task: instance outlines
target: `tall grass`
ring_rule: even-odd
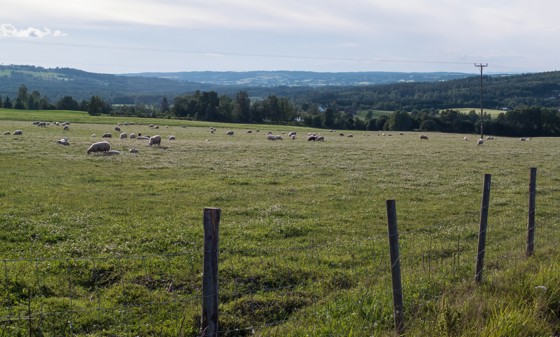
[[[462,140],[464,135],[432,133],[429,141],[421,141],[415,132],[383,136],[375,132],[355,132],[352,139],[322,130],[258,125],[227,125],[168,120],[96,118],[78,113],[56,112],[31,113],[0,109],[0,132],[22,129],[23,136],[1,135],[0,150],[0,255],[4,260],[2,316],[18,314],[22,324],[0,324],[4,331],[38,331],[82,335],[196,335],[200,311],[202,210],[205,206],[222,208],[220,235],[220,322],[225,335],[330,336],[393,335],[385,199],[396,199],[402,258],[406,329],[408,335],[474,336],[553,335],[557,333],[559,309],[558,250],[559,139],[539,137],[526,142],[504,137],[480,146]],[[484,284],[477,287],[473,282],[483,173],[493,174]],[[113,132],[115,122],[133,121],[144,124],[120,127],[126,132],[163,135],[162,147],[147,147],[147,141],[111,139],[112,148],[122,151],[120,156],[85,155],[86,148],[104,132]],[[527,260],[524,256],[529,167],[538,167],[536,256]],[[52,125],[42,129],[31,124],[32,120],[71,121],[70,132]],[[275,133],[298,131],[297,140],[267,141],[265,135],[269,129]],[[326,142],[305,142],[308,131],[324,134]],[[67,311],[74,313],[63,323],[55,313]],[[65,135],[71,144],[68,148],[54,143]],[[51,313],[40,317],[26,318],[27,313]],[[138,155],[127,153],[133,146],[139,149]],[[161,126],[158,130],[147,127],[151,122]],[[234,137],[225,135],[230,128],[235,131]],[[172,133],[178,140],[166,141]],[[209,126],[218,128],[212,135]]]

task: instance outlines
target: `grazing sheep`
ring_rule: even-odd
[[[64,131],[69,131],[69,126],[67,125],[66,124],[63,128]]]
[[[12,133],[10,131],[6,131],[2,134],[5,135],[9,135]]]
[[[228,131],[226,134],[226,135],[231,136],[235,135],[234,134],[234,131]]]
[[[317,136],[315,135],[311,135],[307,137],[307,141],[315,141],[317,140]]]
[[[56,142],[56,143],[61,145],[68,146],[71,144],[69,143],[67,138],[63,138],[57,141]]]
[[[477,144],[478,145],[483,145],[484,141],[484,139],[478,139]]]
[[[126,133],[121,133],[120,135],[120,139],[126,139],[128,138],[128,134]]]
[[[324,136],[317,136],[316,139],[316,141],[324,141]]]
[[[102,138],[112,138],[112,134],[110,133],[104,133],[102,136]]]
[[[420,139],[423,139],[428,140],[428,136],[426,135],[422,135],[424,134],[420,135]]]
[[[465,141],[468,141],[468,137],[464,136],[466,137],[463,137],[464,142]]]
[[[120,155],[120,151],[116,150],[110,150],[103,153],[103,154],[108,156],[115,155]]]
[[[279,135],[267,134],[267,139],[270,140],[274,141],[277,140],[282,140],[282,137]]]
[[[138,149],[134,148],[130,148],[132,149],[129,149],[129,153],[138,153],[139,152]]]
[[[344,133],[340,133],[339,136],[344,136]]]
[[[488,136],[487,135],[486,140],[495,140],[495,137],[491,136]]]
[[[22,135],[23,134],[22,130],[15,130],[13,133],[13,135]]]
[[[104,141],[101,142],[93,143],[89,148],[87,151],[87,154],[89,154],[93,152],[95,153],[100,152],[106,152],[111,150],[110,145],[108,142]]]
[[[131,133],[129,136],[130,139],[135,139],[137,137],[135,133]]]
[[[161,141],[161,136],[157,135],[156,135],[149,138],[149,142],[148,146],[156,145],[157,144],[159,148]]]
[[[296,138],[296,136],[297,135],[294,134],[290,135],[290,138],[293,140],[297,139]]]
[[[116,131],[120,132],[121,130],[121,128],[117,126],[113,129]]]
[[[92,137],[97,137],[97,135],[95,133],[90,136]]]
[[[148,140],[151,138],[147,136],[138,136],[137,139],[140,140]]]
[[[522,137],[518,140],[522,141],[526,141],[528,139],[526,137]]]
[[[45,122],[41,122],[37,123],[37,126],[42,127],[46,127],[47,125],[47,123]]]
[[[168,135],[168,140],[176,140],[176,137],[174,135],[170,135],[169,137]]]
[[[251,134],[252,132],[252,130],[248,130],[247,133],[247,134]]]
[[[346,136],[352,138],[353,136],[353,134],[348,134],[350,135]]]
[[[296,136],[297,133],[293,131],[291,132],[289,132],[288,135],[289,137]]]

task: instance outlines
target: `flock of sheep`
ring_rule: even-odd
[[[118,132],[121,140],[127,139],[148,140],[148,146],[161,146],[162,138],[160,135],[148,136],[141,133],[129,133],[123,132],[120,123],[113,129]],[[100,153],[106,155],[119,155],[120,151],[112,149],[108,141],[105,140],[92,143],[87,150],[86,154],[94,153],[95,154]],[[313,141],[320,142],[325,141],[325,137],[314,133],[307,133],[306,141]],[[275,134],[269,131],[266,135],[266,139],[272,141],[283,140],[284,132],[280,133],[283,135]],[[52,125],[61,126],[65,132],[70,130],[70,122],[65,122],[61,123],[53,121]],[[71,145],[66,136],[56,141],[57,144],[67,146]],[[484,139],[477,139],[476,145],[483,145],[485,140],[495,140],[496,138],[492,136],[488,136]],[[37,121],[32,123],[39,127],[46,127],[52,124],[48,122]],[[6,135],[23,135],[23,130],[16,130],[11,134],[8,130],[2,134]],[[296,140],[297,133],[292,131],[287,134],[288,139]],[[103,133],[101,138],[112,138],[112,133]],[[133,147],[129,149],[129,153],[139,153],[138,149]],[[427,135],[421,133],[420,140],[429,140]],[[234,136],[234,131],[229,130],[224,133],[228,136]],[[150,124],[148,128],[159,129],[159,125]],[[175,135],[170,135],[166,138],[171,141],[176,139]],[[218,130],[211,126],[210,133],[214,134]],[[531,140],[527,136],[519,139],[524,141]],[[464,136],[462,140],[469,141],[468,137]],[[126,123],[122,125],[134,125],[134,123]],[[247,134],[253,133],[253,130],[248,130]],[[91,137],[97,137],[97,134],[92,134]],[[339,136],[345,136],[343,133],[339,133]],[[352,138],[352,133],[346,136]],[[261,132],[258,129],[254,132]],[[336,132],[334,129],[329,132]],[[169,127],[165,126],[166,130]],[[400,135],[404,135],[402,132]],[[385,136],[384,132],[382,135]]]

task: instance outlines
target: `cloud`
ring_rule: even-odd
[[[11,24],[0,24],[0,37],[26,38],[42,38],[51,36],[52,37],[62,37],[68,35],[59,30],[52,30],[48,28],[43,28],[43,30],[31,27],[24,29],[19,29]]]

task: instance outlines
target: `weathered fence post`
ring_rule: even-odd
[[[394,319],[396,331],[400,335],[404,333],[404,317],[403,298],[401,282],[400,257],[399,249],[397,221],[395,200],[387,200],[386,202],[388,223],[388,230],[390,250],[393,295],[394,311]]]
[[[532,167],[534,168],[530,168],[529,200],[528,224],[528,228],[526,254],[527,257],[532,256],[534,252],[534,246],[535,224],[535,217],[536,195],[536,182],[537,168]]]
[[[478,240],[478,248],[475,279],[478,284],[482,281],[482,273],[484,264],[484,260],[486,240],[486,236],[488,215],[489,201],[490,196],[491,174],[484,174],[483,193],[480,218],[480,224]]]
[[[201,336],[218,337],[218,253],[219,231],[219,226],[221,210],[217,208],[204,208],[204,256],[203,279],[203,297],[202,306],[201,329]]]

